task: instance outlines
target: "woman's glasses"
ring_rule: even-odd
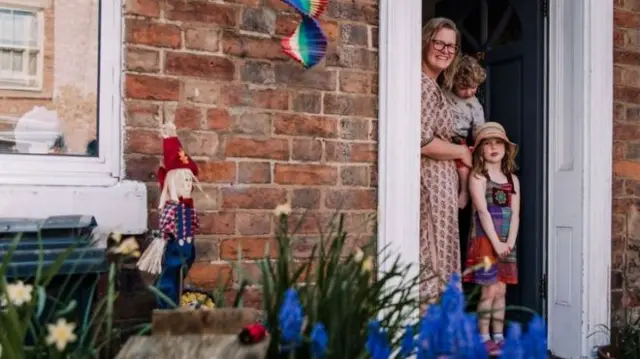
[[[433,39],[431,42],[435,50],[442,51],[446,49],[447,54],[454,54],[458,52],[459,47],[454,44],[448,44],[442,41]]]

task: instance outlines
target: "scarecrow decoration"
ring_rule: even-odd
[[[161,309],[166,309],[172,307],[168,299],[179,305],[182,292],[182,283],[195,259],[194,237],[199,225],[192,197],[194,183],[200,188],[197,181],[198,168],[194,161],[185,153],[179,140],[176,135],[176,129],[173,123],[164,124],[162,129],[163,139],[163,165],[158,169],[157,177],[161,191],[159,202],[159,230],[157,235],[143,254],[137,264],[140,270],[156,275],[160,274],[156,284],[157,289],[168,298],[157,297],[157,306]]]
[[[325,55],[327,47],[327,39],[320,25],[317,20],[327,7],[329,0],[282,0],[283,2],[292,7],[301,15],[301,23],[291,35],[282,39],[282,45],[285,53],[292,58],[302,64],[306,70],[318,64]]]

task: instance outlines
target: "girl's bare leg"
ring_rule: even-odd
[[[478,317],[479,331],[482,337],[485,341],[490,339],[489,328],[492,315],[491,311],[493,303],[498,289],[496,283],[491,285],[485,286],[482,287],[481,297],[477,309],[478,313]]]
[[[496,291],[492,306],[492,319],[491,324],[495,342],[497,342],[504,339],[503,333],[504,331],[505,307],[506,307],[506,284],[501,282],[496,284]]]

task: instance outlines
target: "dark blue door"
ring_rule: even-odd
[[[479,97],[484,106],[487,119],[503,124],[511,139],[521,147],[517,159],[522,190],[521,226],[518,239],[519,285],[510,288],[508,294],[508,304],[522,305],[542,313],[547,285],[543,279],[545,260],[544,245],[545,237],[545,159],[546,147],[544,135],[545,131],[544,92],[544,31],[545,11],[542,0],[441,0],[433,4],[433,15],[447,17],[455,21],[462,35],[462,52],[477,56],[486,67],[488,74],[487,82],[479,92]]]

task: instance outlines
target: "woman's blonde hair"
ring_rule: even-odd
[[[518,168],[515,160],[517,153],[517,147],[511,145],[502,139],[498,139],[505,145],[505,154],[501,162],[501,169],[504,174],[508,176],[516,172]],[[473,166],[471,172],[477,175],[488,176],[488,172],[485,168],[485,161],[482,152],[483,152],[482,148],[485,142],[492,138],[488,138],[481,141],[474,149],[472,157],[473,157]]]
[[[461,41],[461,37],[456,25],[453,21],[447,18],[437,17],[429,20],[423,28],[422,31],[422,53],[423,61],[426,61],[429,47],[436,33],[442,29],[447,28],[454,31],[456,34],[456,45],[459,48]],[[459,58],[459,49],[454,55],[454,59],[448,68],[443,71],[441,75],[442,79],[441,85],[444,89],[451,90],[457,65]]]
[[[457,65],[453,81],[453,86],[460,88],[476,87],[485,82],[487,76],[486,71],[480,64],[476,58],[465,54],[460,60]]]

